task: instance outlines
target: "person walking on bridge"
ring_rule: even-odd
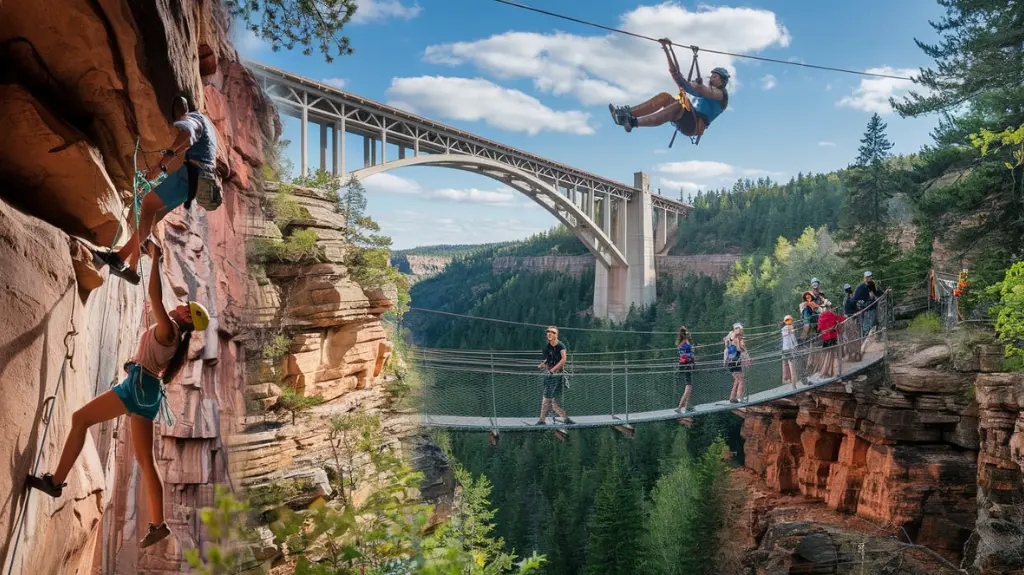
[[[70,427],[55,473],[27,477],[27,485],[55,498],[60,498],[67,478],[85,443],[88,431],[91,426],[128,414],[131,427],[131,441],[147,496],[151,521],[146,535],[140,544],[143,549],[169,536],[170,531],[164,519],[163,485],[156,466],[153,449],[154,421],[162,414],[169,425],[173,425],[173,418],[166,404],[165,386],[177,376],[186,359],[192,332],[205,330],[209,324],[209,314],[201,304],[190,300],[169,310],[164,309],[160,273],[160,251],[155,243],[148,242],[149,252],[153,262],[148,288],[155,324],[142,334],[136,354],[125,366],[128,375],[122,382],[97,397],[73,413]]]
[[[725,346],[723,353],[723,362],[733,377],[733,383],[729,403],[737,403],[743,399],[744,391],[743,356],[747,353],[743,339],[743,325],[738,322],[733,325],[733,330],[723,339]]]
[[[109,266],[110,272],[133,284],[140,283],[140,275],[135,271],[140,255],[138,248],[140,240],[144,242],[156,224],[180,205],[185,204],[186,210],[190,208],[192,200],[199,196],[199,203],[208,209],[215,209],[219,204],[220,193],[215,172],[217,145],[216,129],[208,118],[198,111],[190,111],[189,101],[183,94],[174,98],[172,106],[173,127],[179,131],[170,148],[164,151],[164,157],[145,174],[146,181],[153,181],[163,172],[169,174],[153,191],[142,198],[138,229],[118,251],[93,250],[95,258]],[[216,206],[204,202],[204,198],[211,196],[216,198]]]
[[[536,425],[545,425],[549,408],[553,408],[556,413],[562,418],[565,424],[575,423],[558,403],[556,396],[562,392],[565,382],[565,376],[562,371],[567,358],[567,349],[558,339],[558,328],[550,325],[546,330],[547,343],[543,349],[544,359],[539,365],[537,369],[545,369],[544,382],[544,389],[540,417]]]
[[[688,405],[692,390],[692,379],[695,362],[695,358],[694,347],[690,341],[689,334],[685,326],[680,328],[677,340],[677,350],[679,357],[678,369],[676,373],[677,382],[681,377],[685,382],[685,389],[676,411],[681,412],[684,410],[688,412],[695,410]]]

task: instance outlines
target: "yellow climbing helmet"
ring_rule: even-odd
[[[210,320],[209,314],[206,308],[200,303],[193,301],[188,301],[188,305],[192,320],[194,331],[203,331],[208,327]]]

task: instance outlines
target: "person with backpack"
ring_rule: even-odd
[[[733,325],[733,330],[724,338],[725,348],[723,354],[723,362],[731,374],[733,379],[733,383],[729,401],[731,403],[738,403],[743,396],[744,386],[743,357],[746,352],[742,331],[743,327],[741,323],[738,322]]]
[[[561,393],[565,385],[565,376],[561,371],[567,360],[567,349],[558,339],[558,328],[550,325],[546,330],[547,344],[543,348],[544,359],[537,368],[546,370],[544,377],[544,387],[540,417],[535,425],[545,425],[549,408],[553,409],[563,420],[566,425],[575,423],[559,405],[556,396]]]
[[[792,316],[787,314],[784,318],[781,331],[782,339],[782,363],[783,369],[782,384],[791,383],[794,389],[796,388],[799,380],[798,373],[794,363],[794,358],[796,350],[798,344]]]
[[[169,426],[175,425],[166,402],[165,386],[174,381],[187,359],[192,332],[206,330],[210,322],[208,311],[199,302],[187,301],[169,310],[164,308],[160,270],[160,249],[153,243],[147,243],[152,265],[148,289],[155,323],[141,335],[135,356],[124,366],[128,376],[120,383],[95,398],[73,413],[70,427],[55,471],[38,476],[28,475],[27,485],[54,498],[60,498],[68,476],[85,444],[89,428],[100,423],[128,414],[131,428],[131,440],[148,504],[151,521],[147,533],[140,543],[141,549],[154,544],[171,534],[164,517],[164,489],[154,458],[154,421],[162,415]]]
[[[683,379],[685,383],[685,388],[676,411],[681,412],[684,410],[688,412],[695,410],[688,405],[692,390],[692,379],[695,363],[695,350],[690,340],[687,328],[685,326],[680,328],[677,339],[676,346],[679,358],[679,362],[676,374],[676,380]]]
[[[173,127],[178,130],[177,136],[170,148],[164,151],[162,159],[145,174],[146,181],[155,180],[162,171],[168,175],[153,191],[142,198],[138,229],[118,251],[108,250],[92,250],[96,259],[109,266],[111,272],[136,286],[140,281],[140,276],[135,270],[140,257],[139,242],[148,238],[153,227],[169,213],[184,203],[186,210],[190,209],[192,200],[196,200],[204,209],[213,210],[220,206],[222,197],[215,170],[217,147],[216,129],[208,118],[198,111],[190,111],[189,101],[185,95],[178,94],[172,104]]]

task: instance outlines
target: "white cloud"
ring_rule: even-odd
[[[341,89],[347,84],[348,80],[344,78],[325,78],[320,81],[325,84],[336,88]]]
[[[492,126],[504,130],[525,132],[532,136],[544,131],[580,134],[594,134],[594,129],[588,125],[590,114],[582,111],[555,111],[542,104],[539,100],[520,91],[501,87],[487,80],[454,77],[422,76],[410,78],[394,78],[387,92],[391,105],[428,116],[468,121],[483,121]]]
[[[235,44],[242,52],[252,54],[263,50],[269,48],[269,44],[259,37],[256,33],[251,30],[243,28],[237,25],[236,30],[238,30]]]
[[[763,76],[761,80],[763,90],[770,90],[776,86],[777,84],[776,78],[772,74],[768,74]]]
[[[661,188],[669,190],[680,190],[684,192],[691,193],[698,191],[703,187],[695,182],[677,180],[664,178],[660,178]]]
[[[423,9],[417,4],[407,5],[398,0],[359,0],[357,9],[350,22],[354,24],[358,24],[395,18],[399,19],[410,20],[417,17]]]
[[[466,244],[518,240],[551,228],[553,221],[549,218],[507,218],[479,219],[427,218],[420,214],[395,214],[394,216],[386,215],[378,219],[384,233],[392,236],[396,250],[431,244]]]
[[[708,161],[691,160],[687,161],[673,162],[660,164],[654,168],[657,171],[668,174],[685,176],[691,179],[701,180],[723,176],[730,175],[735,172],[735,168],[728,164],[715,161]]]
[[[906,94],[909,89],[915,84],[910,80],[901,80],[889,78],[868,77],[861,80],[859,86],[853,91],[852,95],[844,97],[836,103],[837,107],[844,107],[882,114],[887,114],[893,112],[888,98],[893,97],[898,98]],[[878,68],[869,68],[865,72],[909,77],[920,72],[916,69],[910,68],[896,68],[886,66]]]
[[[662,91],[673,93],[677,90],[666,70],[661,48],[655,43],[622,35],[585,36],[556,32],[547,34],[510,31],[481,40],[429,46],[423,56],[428,62],[452,66],[468,64],[502,79],[531,79],[538,90],[555,95],[570,95],[585,105],[615,103],[636,103]],[[693,12],[677,4],[667,2],[652,6],[642,6],[620,16],[619,27],[654,37],[668,37],[705,47],[740,53],[754,53],[772,46],[787,46],[790,41],[789,33],[772,12],[750,8],[700,7]],[[736,92],[734,57],[706,53],[701,55],[701,68],[726,67],[734,77],[729,86]],[[688,70],[688,53],[676,49],[682,65]]]
[[[820,141],[816,144],[820,147],[834,147],[837,145],[833,142],[829,141]]]
[[[389,173],[385,172],[371,175],[362,183],[368,194],[398,194],[413,195],[426,199],[480,204],[501,205],[508,205],[518,203],[524,204],[533,202],[513,189],[503,186],[495,190],[483,190],[475,188],[458,189],[454,188],[430,189],[426,188],[416,181]]]

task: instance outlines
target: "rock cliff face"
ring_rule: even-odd
[[[5,573],[180,573],[187,568],[180,551],[204,541],[197,510],[212,503],[213,484],[229,481],[222,440],[241,407],[241,349],[236,340],[247,275],[241,234],[250,177],[262,161],[262,142],[274,132],[269,106],[227,42],[226,23],[215,3],[55,0],[0,4],[0,134],[6,142],[0,160],[0,308],[6,318],[0,330],[0,428],[9,441],[0,442],[0,455],[11,467],[0,481],[4,502],[0,520]],[[154,450],[165,485],[165,515],[173,536],[141,552],[136,546],[151,515],[141,491],[126,417],[93,428],[61,498],[55,500],[23,489],[26,473],[53,470],[74,411],[124,377],[121,365],[134,354],[140,331],[151,322],[144,286],[133,286],[94,268],[83,240],[103,247],[123,241],[129,226],[137,139],[141,150],[160,150],[174,141],[169,112],[173,95],[183,89],[214,122],[219,138],[217,169],[223,180],[225,202],[216,212],[178,209],[154,232],[164,249],[163,269],[165,305],[189,298],[205,303],[213,319],[209,330],[192,338],[188,362],[169,392],[169,403],[178,421],[174,427],[156,426]],[[158,159],[153,154],[137,155],[140,170]],[[71,360],[63,367],[67,331]]]
[[[425,279],[441,273],[451,261],[452,258],[447,256],[436,256],[409,254],[394,257],[392,263],[401,272],[411,276],[414,281]]]
[[[1010,544],[998,521],[1008,520],[1021,502],[1023,426],[1020,401],[1024,380],[1019,375],[959,373],[949,370],[949,348],[944,344],[923,347],[906,344],[895,351],[906,358],[794,399],[743,409],[746,464],[775,492],[803,495],[824,501],[830,509],[856,515],[898,532],[958,563],[966,551],[968,560],[996,574],[1008,564],[996,556]]]

